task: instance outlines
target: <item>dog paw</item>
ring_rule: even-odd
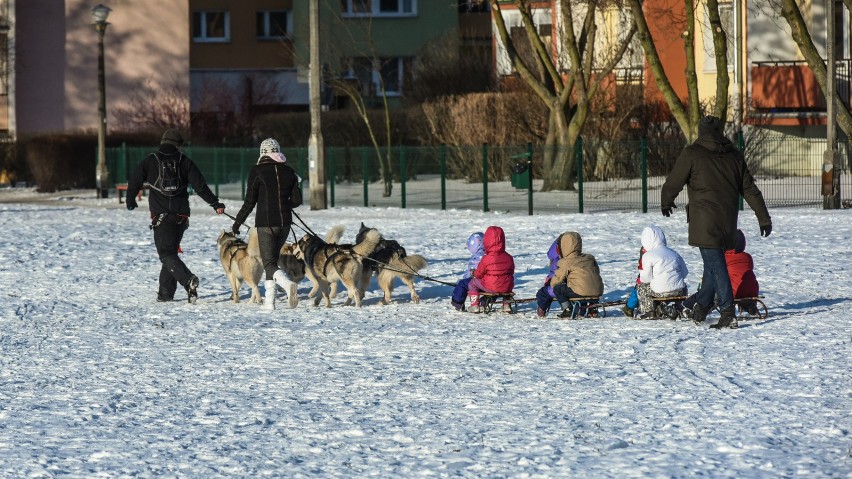
[[[412,302],[415,303],[419,303],[421,299],[419,296],[413,296],[412,298]]]

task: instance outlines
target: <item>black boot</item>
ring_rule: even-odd
[[[733,306],[729,306],[729,307],[720,311],[721,317],[717,324],[709,326],[713,329],[721,329],[725,328],[736,329],[738,328],[738,323]]]
[[[693,306],[691,318],[695,324],[702,324],[706,319],[708,313],[708,309],[704,307],[698,303]]]

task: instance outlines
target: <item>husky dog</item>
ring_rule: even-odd
[[[253,227],[248,233],[248,243],[236,237],[234,233],[224,230],[217,239],[219,258],[232,289],[232,299],[235,304],[239,302],[239,290],[244,280],[253,291],[249,302],[262,303],[261,296],[258,288],[263,272],[263,267],[260,255],[256,232]]]
[[[345,227],[341,225],[336,225],[329,229],[324,239],[327,244],[338,244],[344,231]],[[308,298],[314,297],[317,293],[319,289],[319,282],[315,279],[310,270],[306,270],[306,275],[312,284],[312,288],[308,294]],[[338,282],[336,281],[331,283],[330,292],[330,298],[336,297],[338,290]]]
[[[348,295],[346,306],[353,302],[360,307],[363,292],[360,288],[360,280],[364,266],[362,262],[375,248],[379,242],[380,236],[377,231],[370,231],[364,235],[363,240],[353,245],[346,245],[328,244],[316,235],[307,234],[296,242],[296,255],[303,260],[306,266],[306,275],[314,278],[318,285],[318,290],[321,295],[317,295],[314,300],[314,305],[318,305],[321,298],[325,299],[326,307],[330,307],[331,303],[329,295],[330,285],[338,280],[342,282],[347,289]]]
[[[298,303],[297,285],[306,277],[305,264],[296,255],[296,244],[286,243],[280,249],[277,265],[279,270],[283,272],[289,282],[288,291],[286,291],[288,299],[288,304],[290,308],[295,308]]]
[[[421,255],[407,255],[406,250],[396,240],[389,240],[381,237],[378,245],[365,261],[361,279],[361,291],[367,291],[372,275],[376,273],[378,285],[384,292],[383,304],[389,304],[391,300],[391,292],[393,288],[393,280],[396,276],[408,286],[411,296],[411,301],[415,303],[419,302],[420,298],[416,292],[413,281],[414,275],[427,265],[427,260]],[[356,242],[361,241],[368,231],[377,231],[362,224],[356,238]]]

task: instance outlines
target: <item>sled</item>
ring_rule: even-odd
[[[504,303],[509,304],[509,311],[503,311],[512,314],[516,314],[518,311],[518,306],[519,300],[515,300],[514,293],[491,293],[479,292],[479,304],[483,313],[488,314],[494,311],[495,305],[499,304],[501,308]]]
[[[734,303],[736,310],[735,312],[738,319],[752,319],[756,318],[762,320],[768,318],[768,308],[762,300],[765,297],[761,295],[759,296],[734,299]],[[753,304],[754,308],[749,311],[749,303]]]
[[[585,297],[577,297],[569,298],[570,308],[563,311],[557,317],[561,319],[568,319],[593,318],[605,317],[605,308],[607,304],[600,301],[600,297],[591,296]]]
[[[659,297],[652,297],[653,303],[654,305],[653,316],[649,318],[641,318],[637,316],[633,319],[645,319],[652,320],[665,319],[676,320],[680,318],[685,318],[683,311],[682,302],[688,298],[688,296],[683,295],[681,296]]]

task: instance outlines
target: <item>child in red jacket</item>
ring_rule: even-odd
[[[505,235],[503,229],[497,226],[490,226],[485,233],[483,242],[485,250],[485,254],[473,274],[473,278],[468,285],[469,290],[468,294],[472,301],[469,311],[476,313],[480,312],[479,299],[479,292],[496,293],[511,293],[514,286],[514,264],[513,257],[505,251]]]
[[[736,232],[734,249],[725,251],[725,259],[732,288],[734,299],[754,297],[759,296],[759,284],[753,271],[754,265],[752,256],[745,252],[746,240],[743,232],[739,228]],[[691,309],[695,306],[697,292],[682,302],[688,317],[691,313]],[[756,304],[752,301],[744,301],[739,306],[751,315],[757,315]]]

